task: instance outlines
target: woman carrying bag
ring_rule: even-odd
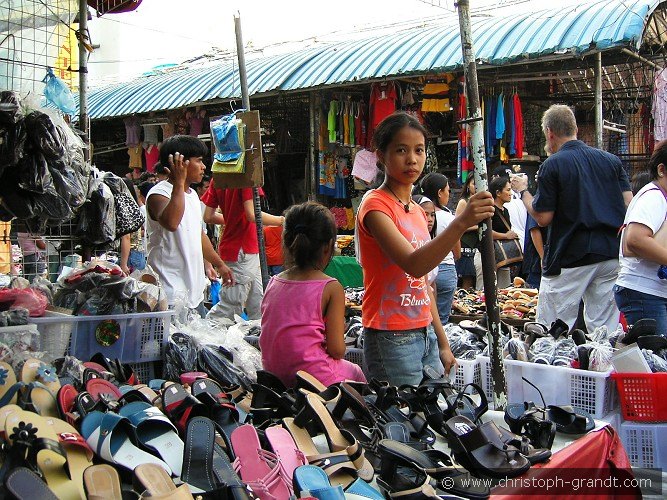
[[[522,256],[518,239],[518,235],[511,229],[509,213],[505,205],[512,200],[512,191],[509,179],[506,177],[498,177],[490,181],[489,190],[494,198],[494,206],[495,210],[492,220],[492,228],[494,244],[494,249],[496,250],[497,276],[497,285],[498,289],[510,287],[511,282],[509,267],[504,267],[522,260]],[[510,242],[513,244],[509,245],[505,242]],[[515,242],[516,248],[513,247]]]

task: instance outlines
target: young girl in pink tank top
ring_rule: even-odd
[[[344,328],[345,295],[341,284],[322,272],[333,256],[336,233],[334,217],[327,208],[317,203],[308,202],[289,208],[285,215],[283,234],[283,248],[286,270],[271,279],[265,291],[261,308],[262,313],[260,343],[264,369],[274,374],[288,387],[294,386],[296,371],[303,370],[314,376],[326,386],[345,380],[367,382],[360,367],[343,359],[345,353]]]

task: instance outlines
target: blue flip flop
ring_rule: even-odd
[[[132,441],[134,430],[129,420],[123,416],[113,413],[104,413],[97,411],[93,411],[84,418],[81,427],[81,433],[90,447],[103,459],[113,464],[119,465],[132,471],[139,465],[143,463],[154,463],[161,466],[171,475],[171,470],[165,462],[137,447]]]
[[[345,500],[345,493],[342,486],[332,486],[327,475],[321,468],[311,465],[303,465],[295,469],[293,479],[294,492],[297,497],[310,496],[317,498],[319,500]]]
[[[152,405],[144,402],[136,401],[123,406],[118,413],[129,420],[134,428],[136,440],[139,444],[161,458],[168,465],[172,472],[177,477],[181,475],[184,447],[184,443],[179,437],[176,428],[163,413]]]

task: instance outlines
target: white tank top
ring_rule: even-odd
[[[147,216],[147,235],[148,245],[147,262],[158,275],[161,285],[167,296],[169,305],[173,305],[177,298],[181,298],[189,308],[196,308],[204,299],[204,292],[206,283],[201,242],[202,232],[202,219],[200,201],[195,190],[191,189],[185,193],[185,207],[183,217],[176,231],[171,232],[161,226],[158,222]],[[170,199],[173,187],[168,181],[161,181],[150,190],[147,196],[147,205],[150,195],[161,195]]]

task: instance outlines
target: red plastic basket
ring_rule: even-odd
[[[624,420],[633,421],[658,422],[667,422],[667,373],[613,373],[612,377],[616,382],[620,399],[621,408]]]

